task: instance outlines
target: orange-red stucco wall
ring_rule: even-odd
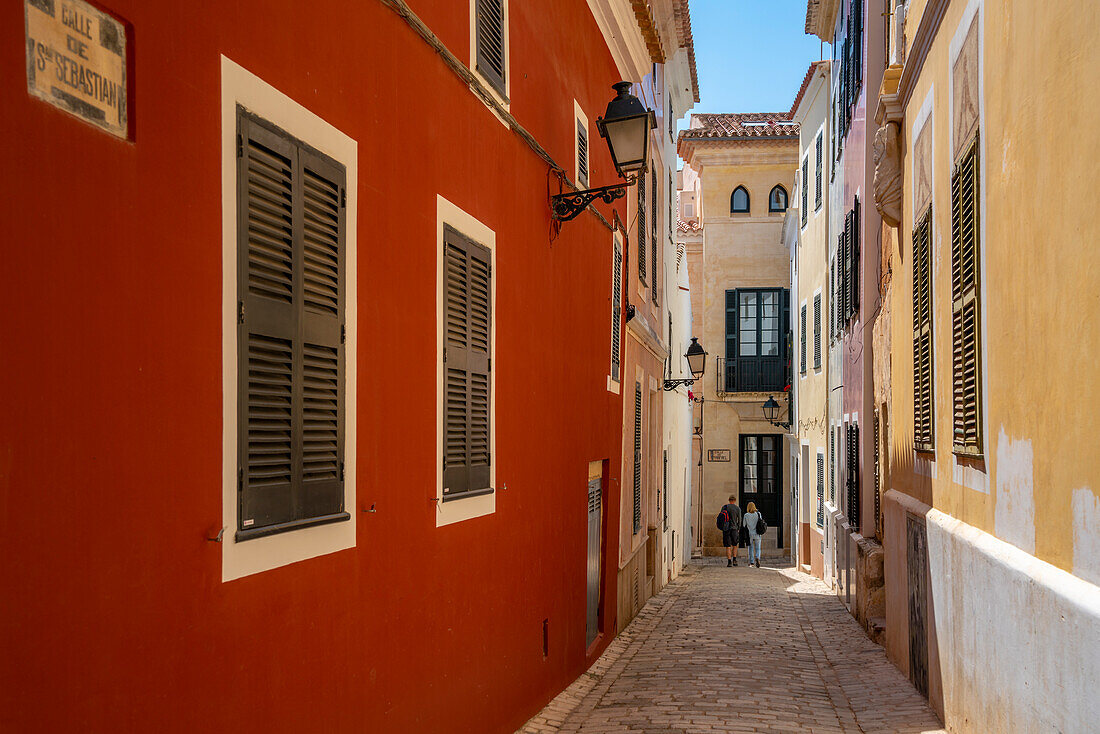
[[[588,213],[549,239],[548,166],[494,116],[401,19],[381,2],[116,0],[100,5],[131,25],[133,141],[122,142],[27,94],[22,2],[0,7],[2,266],[0,270],[0,687],[0,731],[202,731],[511,732],[585,668],[586,467],[596,459],[620,467],[622,398],[607,391],[612,234]],[[356,547],[223,584],[220,546],[206,540],[222,518],[220,60],[222,53],[358,141],[358,499],[378,512],[359,515]],[[498,492],[496,514],[436,529],[436,196],[444,196],[497,232],[496,453]],[[585,0],[550,3],[511,1],[511,112],[567,171],[572,170],[575,97],[593,122],[610,98],[616,70]],[[469,60],[469,3],[415,1],[412,8],[460,59]],[[596,136],[591,146],[593,186],[612,183],[611,159]],[[604,574],[605,630],[615,630],[614,571]],[[609,523],[604,568],[616,568],[617,523]],[[617,519],[619,485],[610,483],[606,513]],[[543,657],[543,619],[549,620],[549,655]]]

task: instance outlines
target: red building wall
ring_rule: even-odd
[[[547,165],[493,115],[398,16],[381,2],[242,0],[238,2],[113,0],[100,6],[131,25],[132,141],[121,141],[27,95],[22,2],[0,8],[3,260],[0,270],[0,588],[0,731],[243,731],[510,732],[584,669],[587,462],[620,466],[622,402],[607,389],[612,232],[585,213],[550,241]],[[359,515],[355,548],[222,583],[220,546],[207,541],[222,518],[220,59],[222,53],[358,141],[358,501],[378,512]],[[436,196],[441,194],[497,232],[497,480],[497,511],[490,516],[435,528],[436,427]],[[565,169],[573,168],[573,97],[594,121],[611,95],[616,69],[585,0],[549,4],[511,0],[511,112]],[[412,7],[458,58],[469,60],[469,3],[416,1]],[[610,183],[613,173],[605,145],[592,141],[593,186]],[[604,573],[605,630],[615,630],[615,573]],[[608,524],[603,567],[616,569],[617,524]],[[605,514],[618,518],[619,485],[610,483]],[[549,655],[543,657],[543,619],[549,620]]]

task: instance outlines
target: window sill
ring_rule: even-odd
[[[445,503],[465,499],[483,496],[494,493],[495,489],[491,487],[482,489],[450,494],[444,494],[441,501]]]
[[[238,530],[234,536],[235,542],[240,542],[317,526],[350,520],[350,515],[347,511],[335,514],[304,519],[253,529]]]

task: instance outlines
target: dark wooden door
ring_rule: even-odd
[[[740,438],[740,483],[741,509],[747,511],[748,503],[753,502],[762,514],[770,532],[775,532],[778,547],[783,547],[782,519],[783,511],[781,487],[782,473],[782,459],[781,452],[782,438],[779,434],[747,435],[743,434]]]

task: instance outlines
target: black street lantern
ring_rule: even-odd
[[[640,100],[629,92],[632,83],[623,81],[612,85],[618,95],[610,101],[603,117],[597,118],[596,126],[602,137],[606,139],[617,171],[622,178],[629,179],[629,174],[645,172],[648,160],[647,155],[650,130],[656,127],[655,112],[646,109]]]
[[[612,85],[618,95],[610,101],[603,117],[597,118],[596,125],[602,137],[606,140],[617,172],[626,182],[617,184],[556,195],[551,198],[552,218],[559,221],[571,221],[590,205],[597,198],[609,204],[625,196],[627,188],[646,170],[649,132],[656,127],[655,113],[645,108],[641,101],[629,92],[632,83],[623,81]]]
[[[773,396],[769,396],[768,400],[764,403],[762,407],[764,418],[774,426],[787,429],[790,429],[790,422],[779,422],[777,421],[781,407],[779,403],[775,400]]]
[[[704,375],[707,354],[695,337],[692,337],[692,342],[685,355],[690,371],[695,379],[699,379]]]
[[[668,379],[664,380],[663,389],[669,391],[674,389],[681,385],[692,385],[696,379],[700,379],[704,375],[707,354],[701,345],[698,344],[697,338],[692,337],[692,342],[684,356],[687,359],[689,368],[693,376],[692,378],[672,379]]]

